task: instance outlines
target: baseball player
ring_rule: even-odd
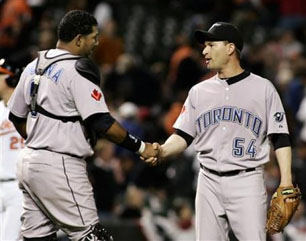
[[[16,176],[16,170],[17,156],[22,148],[24,147],[24,140],[18,133],[14,127],[13,123],[8,119],[9,111],[7,104],[8,100],[12,93],[19,79],[21,71],[21,68],[14,63],[10,63],[5,59],[0,59],[0,122],[0,198],[0,241],[8,241],[19,240],[20,235],[21,223],[20,218],[22,210],[22,194],[18,187],[18,184]]]
[[[263,175],[264,175],[263,165],[269,161],[270,140],[274,148],[280,169],[281,177],[280,186],[292,186],[291,167],[291,150],[285,113],[279,95],[270,81],[243,69],[240,64],[240,56],[243,46],[243,40],[239,31],[235,26],[229,23],[217,22],[207,31],[197,30],[194,36],[199,43],[204,44],[203,54],[208,68],[215,71],[216,75],[192,87],[185,102],[180,115],[174,125],[176,132],[168,138],[162,146],[154,142],[154,147],[160,150],[160,160],[181,152],[193,141],[201,167],[199,175],[195,205],[196,219],[196,239],[200,241],[207,240],[227,240],[230,226],[238,240],[266,240],[265,226],[266,222],[267,196]],[[145,160],[152,165],[158,164],[159,158],[152,158]]]
[[[95,204],[91,185],[88,179],[84,158],[93,154],[93,149],[96,139],[103,136],[123,147],[147,157],[157,155],[152,145],[144,142],[130,134],[115,121],[110,114],[100,87],[100,76],[98,68],[87,58],[98,44],[98,30],[96,18],[84,11],[74,10],[67,13],[60,22],[58,28],[58,40],[56,48],[40,52],[38,58],[27,65],[9,102],[10,113],[9,117],[20,134],[24,137],[26,146],[22,152],[18,161],[17,176],[24,200],[24,210],[22,216],[22,235],[24,240],[56,240],[56,232],[60,229],[66,233],[69,239],[74,241],[101,240],[106,241],[113,240],[112,236],[100,225]]]

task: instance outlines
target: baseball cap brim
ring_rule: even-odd
[[[209,32],[201,30],[196,30],[194,34],[197,41],[198,42],[202,44],[204,44],[205,41],[221,41],[224,39],[220,39],[218,38],[213,34]]]

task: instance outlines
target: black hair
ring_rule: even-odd
[[[79,34],[86,35],[90,34],[93,30],[92,27],[98,25],[95,17],[89,13],[85,11],[79,10],[72,10],[67,13],[62,19],[59,24],[57,30],[58,39],[64,42],[70,42],[73,38]]]

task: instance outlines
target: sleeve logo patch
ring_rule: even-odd
[[[95,99],[97,101],[99,101],[101,99],[102,95],[97,89],[94,89],[91,94],[91,97]]]
[[[286,113],[280,112],[276,112],[274,115],[275,121],[280,122],[284,119],[284,114]]]

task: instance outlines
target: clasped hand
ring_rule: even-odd
[[[162,159],[163,155],[162,155],[163,153],[162,148],[160,144],[155,142],[156,143],[150,144],[152,143],[145,143],[146,146],[144,151],[141,153],[141,157],[140,158],[146,162],[148,164],[152,166],[154,166],[160,163]]]

